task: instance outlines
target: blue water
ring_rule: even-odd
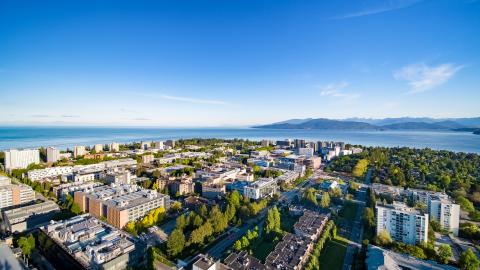
[[[348,143],[370,146],[385,146],[389,147],[404,146],[419,148],[429,148],[441,150],[450,150],[460,152],[469,152],[480,153],[480,136],[467,132],[439,131],[350,131],[328,130],[287,130],[240,128],[137,128],[104,128],[82,127],[0,127],[0,150],[15,148],[21,148],[54,146],[63,149],[77,145],[92,145],[96,143],[127,142],[146,140],[157,140],[188,138],[223,138],[227,139],[238,138],[257,140],[263,139],[280,140],[288,138],[300,138],[314,141],[325,140],[344,141]]]

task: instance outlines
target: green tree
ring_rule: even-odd
[[[352,172],[355,177],[363,177],[367,170],[369,163],[370,162],[366,159],[360,159],[354,167]]]
[[[453,255],[452,250],[450,246],[446,244],[443,244],[439,246],[438,251],[438,257],[440,262],[444,264],[447,264],[452,256]]]
[[[178,217],[177,216],[176,223],[176,228],[180,230],[182,230],[186,227],[187,223],[186,221],[185,214],[184,216],[183,214]]]
[[[177,229],[176,229],[172,231],[172,232],[169,236],[167,242],[167,251],[169,255],[169,256],[174,257],[181,253],[183,251],[185,244],[185,236],[182,231],[183,230]]]
[[[250,244],[250,243],[246,236],[244,236],[241,238],[242,248],[247,248]]]
[[[24,256],[26,257],[30,257],[32,251],[35,247],[35,240],[32,234],[31,234],[27,237],[20,237],[18,241],[18,245],[21,249]]]
[[[384,246],[388,245],[392,243],[392,239],[390,235],[387,230],[383,230],[379,232],[379,233],[376,237],[376,241],[379,245]]]
[[[170,209],[173,212],[179,212],[181,210],[182,206],[180,202],[179,201],[175,201],[171,204]]]
[[[267,214],[266,225],[265,230],[267,234],[268,234],[272,232],[280,232],[280,223],[281,225],[280,218],[280,214],[276,206],[272,207],[274,208],[268,210]]]
[[[480,266],[480,262],[476,255],[475,254],[471,249],[468,249],[468,250],[461,254],[459,263],[460,265],[460,269],[465,270],[478,270],[479,266]]]
[[[375,217],[374,212],[372,208],[365,208],[363,219],[365,223],[369,228],[373,228],[375,225]]]
[[[240,240],[236,240],[238,241],[235,241],[234,245],[234,249],[238,251],[242,250],[242,244]]]
[[[323,208],[328,208],[330,205],[330,197],[328,193],[326,192],[325,191],[322,195],[320,205]]]
[[[82,212],[79,206],[77,205],[79,204],[73,203],[71,206],[70,211],[76,215],[82,214],[80,213]]]
[[[313,205],[317,205],[318,202],[317,201],[316,190],[313,188],[309,188],[304,192],[303,197],[303,199],[308,203]]]

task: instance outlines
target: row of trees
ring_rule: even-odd
[[[126,224],[124,228],[124,230],[131,234],[136,236],[140,233],[153,226],[154,225],[159,223],[164,220],[166,214],[165,209],[164,207],[160,207],[150,211],[150,212],[141,219],[136,221],[131,221]]]
[[[234,249],[238,251],[243,250],[245,250],[249,248],[251,243],[257,239],[258,239],[259,235],[259,230],[257,226],[253,229],[255,230],[248,230],[246,235],[242,236],[242,238],[238,239],[234,244]]]
[[[334,222],[331,219],[326,225],[320,237],[316,243],[315,244],[312,252],[309,256],[308,260],[305,266],[305,270],[320,269],[320,265],[319,258],[322,250],[327,242],[327,241],[331,239],[331,237],[336,237],[336,230]]]

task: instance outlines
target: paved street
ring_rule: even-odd
[[[352,228],[349,239],[349,243],[344,259],[344,263],[342,269],[347,270],[351,269],[354,258],[355,253],[361,246],[362,237],[363,233],[363,224],[362,219],[365,206],[366,189],[362,188],[358,193],[356,202],[358,206],[355,218],[353,222]]]

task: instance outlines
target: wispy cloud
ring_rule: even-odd
[[[160,99],[176,101],[189,103],[200,104],[222,105],[228,105],[228,103],[224,101],[220,100],[208,99],[202,99],[190,97],[186,97],[176,96],[161,94],[145,94],[143,95],[148,97],[155,98],[160,98]]]
[[[78,118],[81,116],[77,115],[61,115],[62,118]]]
[[[464,67],[463,65],[456,65],[448,63],[437,65],[439,66],[429,66],[424,63],[418,63],[416,64],[412,64],[404,67],[399,70],[394,72],[393,75],[396,80],[402,80],[407,81],[411,88],[410,93],[417,93],[425,91],[439,86],[445,83],[453,77],[458,71]]]
[[[32,116],[30,117],[37,118],[48,118],[53,117],[52,115],[40,114],[34,114],[29,116]]]
[[[409,7],[423,0],[396,0],[384,1],[382,0],[377,4],[363,10],[343,15],[337,16],[330,19],[346,19],[374,15],[387,12],[405,8]]]
[[[148,121],[152,119],[149,118],[139,117],[137,118],[133,118],[130,120],[143,121]]]
[[[348,93],[343,90],[348,87],[350,83],[343,81],[338,83],[333,83],[323,86],[320,87],[321,92],[319,93],[323,96],[329,96],[337,98],[350,99],[355,99],[359,97],[360,95],[356,93]]]

